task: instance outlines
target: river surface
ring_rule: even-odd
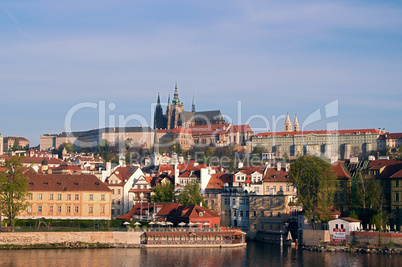
[[[402,256],[390,255],[335,253],[329,252],[325,253],[296,250],[286,246],[282,251],[280,246],[249,242],[247,248],[163,248],[141,249],[127,248],[99,249],[45,249],[23,250],[0,250],[0,266],[52,266],[61,267],[66,266],[70,267],[81,266],[176,266],[181,267],[194,266],[198,267],[221,266],[311,266],[315,267],[326,266],[402,266]]]

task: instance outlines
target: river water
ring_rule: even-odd
[[[280,248],[280,246],[249,242],[247,248],[163,248],[141,249],[126,248],[104,249],[46,249],[24,250],[0,250],[0,266],[54,266],[61,267],[66,266],[70,267],[81,266],[176,266],[180,267],[195,266],[199,267],[220,266],[311,266],[315,267],[328,266],[402,266],[402,256],[390,255],[335,253],[325,253],[296,250],[289,247]]]

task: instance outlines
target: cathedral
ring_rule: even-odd
[[[169,94],[167,106],[165,114],[164,115],[160,100],[160,96],[158,93],[157,103],[154,116],[154,129],[174,129],[180,127],[188,128],[191,126],[203,125],[220,124],[224,124],[225,122],[221,113],[220,110],[203,111],[197,112],[195,106],[195,100],[193,95],[192,109],[191,112],[187,111],[184,111],[184,107],[183,102],[180,101],[178,91],[177,85],[176,83],[173,100],[171,102]]]

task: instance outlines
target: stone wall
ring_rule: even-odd
[[[299,231],[299,244],[306,246],[314,246],[322,244],[322,242],[329,242],[330,240],[330,235],[329,230],[308,230],[304,229]]]
[[[379,243],[379,232],[351,232],[351,235],[346,236],[346,241],[349,243],[362,243],[368,245],[378,245]],[[389,243],[389,242],[393,242],[395,244],[402,246],[402,233],[381,233],[381,244],[386,245],[390,244]]]
[[[39,244],[70,243],[82,242],[87,243],[117,244],[130,245],[141,245],[141,240],[144,236],[144,232],[23,232],[25,233],[17,232],[13,233],[7,232],[2,232],[0,235],[0,245],[22,245]]]

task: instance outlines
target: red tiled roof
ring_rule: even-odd
[[[82,169],[81,168],[77,166],[67,165],[60,165],[60,166],[52,168],[52,170],[57,170],[55,171],[62,170],[73,170],[82,171]]]
[[[361,134],[369,133],[374,134],[381,134],[381,131],[376,129],[354,129],[352,130],[337,130],[327,131],[323,130],[317,131],[311,131],[281,132],[273,132],[259,133],[255,135],[256,137],[263,136],[273,136],[271,137],[278,136],[285,136],[290,135],[288,136],[300,135],[304,135],[315,134],[319,135],[328,134],[334,134],[338,133],[339,135],[350,134],[357,134],[358,132]]]
[[[395,173],[391,176],[389,177],[392,178],[402,178],[402,169],[401,169]]]
[[[50,164],[54,165],[59,164],[57,165],[65,164],[65,162],[60,159],[55,158],[51,157],[52,158],[46,157],[21,157],[21,163],[26,164],[41,164],[45,158],[49,165]]]
[[[204,207],[199,206],[194,204],[191,204],[179,210],[180,214],[175,213],[174,217],[187,218],[189,219],[206,218],[220,217],[220,216],[211,210],[208,209]],[[201,216],[198,214],[202,213],[203,215]]]
[[[240,168],[236,171],[236,173],[241,171],[243,173],[249,175],[255,172],[260,172],[258,173],[263,174],[264,172],[265,166],[256,166],[258,167],[250,166],[244,166]]]
[[[159,216],[167,216],[169,215],[181,206],[179,203],[163,203],[163,207],[161,208],[157,214]]]
[[[230,126],[230,124],[208,124],[210,125],[206,125],[190,126],[190,130],[191,129],[193,135],[209,135],[223,133],[227,132]]]
[[[386,133],[383,135],[379,135],[381,136],[377,139],[383,140],[381,139],[402,139],[402,133]]]
[[[290,180],[288,174],[288,173],[281,169],[278,171],[276,168],[272,167],[267,170],[265,175],[264,178],[264,182],[289,182]]]
[[[342,163],[341,163],[338,161],[331,165],[332,168],[336,173],[338,179],[350,179],[351,177],[351,176],[348,171],[344,168],[343,169]]]
[[[212,174],[210,179],[206,187],[206,189],[223,189],[224,187],[224,182],[219,178],[224,175],[222,174]]]
[[[248,125],[233,125],[231,129],[230,128],[230,132],[249,132],[253,133],[253,132],[250,126]]]
[[[28,172],[27,175],[29,179],[29,191],[96,191],[109,192],[111,191],[108,186],[99,180],[96,176],[92,175],[80,175],[58,174],[39,174],[31,172]]]

